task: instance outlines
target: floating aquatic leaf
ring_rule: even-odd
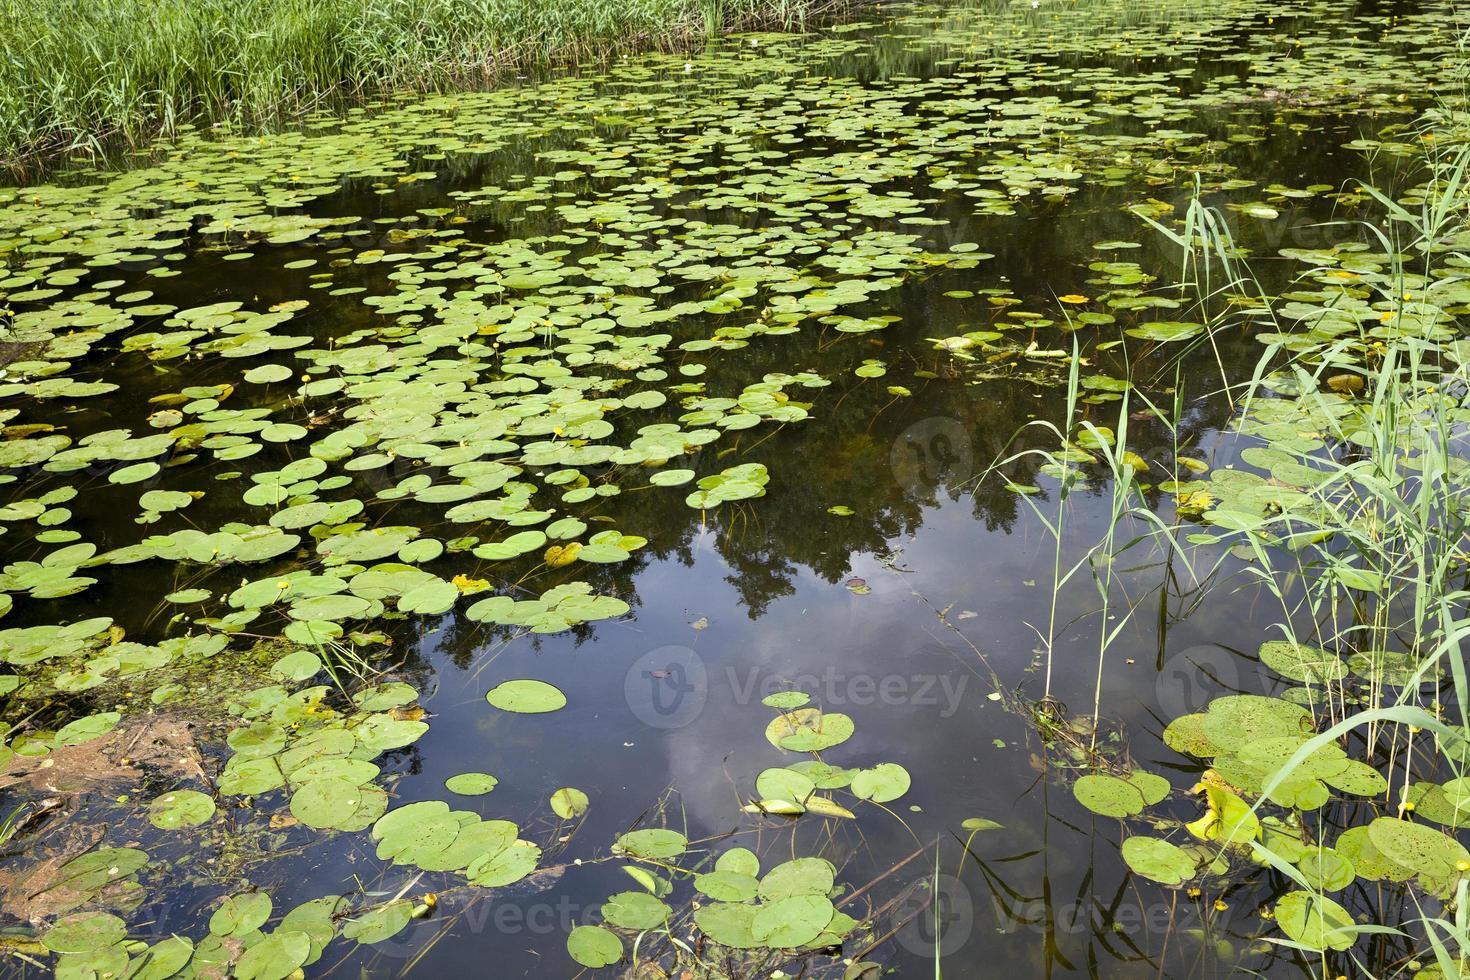
[[[647,892],[622,892],[609,897],[602,907],[603,918],[611,925],[640,931],[657,928],[663,924],[672,912],[669,906]]]
[[[757,907],[752,905],[718,902],[711,902],[696,910],[694,914],[695,923],[703,933],[716,943],[738,949],[752,949],[764,944],[754,936],[755,917],[758,913]]]
[[[589,800],[586,794],[576,788],[564,787],[554,792],[550,798],[550,805],[554,813],[562,819],[573,819],[585,813],[589,805]]]
[[[208,925],[211,934],[218,936],[244,936],[261,927],[269,917],[273,905],[270,896],[261,892],[226,897],[211,917]]]
[[[822,858],[798,858],[782,864],[768,872],[760,881],[759,890],[760,897],[767,901],[776,901],[793,896],[808,895],[826,895],[833,887],[835,872],[831,863]]]
[[[457,794],[470,796],[481,795],[491,792],[499,781],[491,774],[470,772],[452,776],[445,780],[445,786],[449,791]]]
[[[485,696],[491,705],[506,711],[518,713],[542,713],[553,712],[565,707],[567,701],[565,696],[560,690],[545,682],[532,679],[520,679],[503,682]]]
[[[370,944],[384,941],[399,933],[412,918],[413,904],[405,899],[396,899],[385,904],[368,910],[347,920],[342,927],[343,936],[360,944]]]
[[[665,829],[647,829],[627,833],[618,838],[617,843],[623,850],[635,856],[653,860],[661,860],[675,857],[684,852],[688,844],[687,838],[677,832]]]
[[[759,874],[760,863],[758,858],[751,850],[736,847],[726,851],[716,860],[715,868],[719,871],[727,871],[751,877]]]
[[[831,921],[835,911],[830,900],[822,895],[796,895],[776,900],[759,908],[751,923],[751,934],[758,941],[774,948],[793,948],[807,944],[816,939]]]
[[[827,750],[847,740],[854,732],[854,724],[848,716],[838,713],[825,713],[813,708],[800,708],[778,716],[767,726],[766,735],[773,745],[790,751],[807,752],[818,752]]]
[[[1194,876],[1196,869],[1196,862],[1187,852],[1168,842],[1157,838],[1141,837],[1129,837],[1122,844],[1121,853],[1128,866],[1136,873],[1163,884],[1176,885]]]
[[[151,478],[160,472],[160,466],[152,461],[134,464],[115,471],[109,475],[109,481],[116,484],[130,484],[140,482]]]
[[[873,769],[860,771],[854,775],[851,784],[852,793],[861,799],[866,799],[876,803],[886,803],[898,799],[907,793],[911,783],[911,777],[903,767],[893,763],[883,763]]]
[[[113,730],[122,716],[117,712],[105,712],[74,720],[58,730],[52,741],[56,746],[78,745],[91,741]]]
[[[214,801],[206,794],[189,790],[180,790],[164,794],[154,799],[149,807],[149,821],[156,827],[166,830],[197,826],[206,822],[213,816],[215,809]]]
[[[234,975],[242,980],[284,980],[305,964],[311,952],[312,942],[307,933],[277,930],[246,949],[235,963],[233,969]]]
[[[485,887],[502,887],[523,879],[534,871],[541,855],[540,849],[527,841],[516,840],[502,849],[486,855],[468,866],[467,873],[472,883]]]
[[[1262,662],[1287,678],[1305,683],[1321,684],[1340,681],[1346,676],[1346,667],[1337,656],[1320,649],[1284,640],[1275,640],[1262,644],[1258,654]]]
[[[771,799],[786,800],[800,804],[815,790],[815,785],[809,777],[790,769],[771,768],[764,771],[756,778],[756,790],[763,799]]]
[[[351,780],[338,777],[325,777],[304,782],[292,795],[290,805],[292,815],[304,825],[319,829],[341,828],[345,821],[352,821],[354,815],[363,803],[363,792],[359,784]]]
[[[1283,931],[1293,940],[1315,950],[1336,949],[1341,950],[1348,949],[1356,942],[1358,931],[1354,920],[1340,905],[1329,898],[1302,891],[1292,891],[1278,901],[1275,908],[1275,916]]]
[[[1431,891],[1445,893],[1459,877],[1470,871],[1470,852],[1453,837],[1431,827],[1389,817],[1378,817],[1367,826],[1367,837],[1375,851],[1397,866],[1409,869],[1417,874],[1421,883]]]
[[[576,962],[585,967],[596,969],[612,965],[620,961],[623,955],[623,947],[621,939],[609,930],[600,926],[576,926],[568,936],[567,945],[568,953]]]
[[[984,831],[1004,829],[1004,825],[987,818],[968,818],[961,823],[963,829],[974,831]]]
[[[58,953],[85,953],[111,946],[123,940],[126,935],[126,926],[122,919],[108,913],[95,911],[75,914],[59,920],[42,936],[41,941],[46,948]]]
[[[1076,798],[1091,811],[1103,816],[1121,818],[1140,813],[1148,804],[1142,790],[1129,781],[1108,774],[1092,773],[1080,777],[1073,787]]]
[[[243,376],[245,381],[257,384],[268,384],[288,380],[292,375],[292,371],[284,365],[264,365],[245,372]]]
[[[1349,859],[1332,848],[1319,847],[1307,849],[1297,863],[1299,870],[1312,888],[1324,891],[1336,891],[1345,888],[1355,880],[1356,876],[1352,863]]]
[[[137,970],[129,974],[130,980],[163,980],[176,974],[189,962],[194,952],[194,944],[187,938],[180,936],[171,936],[154,944],[138,955],[131,968]]]
[[[756,898],[759,883],[754,876],[730,870],[718,870],[697,876],[694,881],[694,886],[700,893],[718,901],[743,902]]]

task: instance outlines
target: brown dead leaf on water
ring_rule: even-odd
[[[101,737],[76,745],[62,746],[41,757],[14,755],[0,774],[0,789],[21,793],[82,795],[93,791],[117,795],[119,785],[139,781],[144,769],[161,770],[210,782],[200,762],[193,725],[178,718],[154,716],[127,723]]]

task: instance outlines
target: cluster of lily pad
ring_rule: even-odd
[[[106,911],[79,912],[59,920],[42,939],[46,949],[57,954],[57,975],[162,977],[183,976],[233,976],[248,980],[280,980],[318,962],[326,946],[339,936],[361,943],[378,943],[400,932],[417,915],[425,914],[427,908],[404,899],[357,907],[347,897],[331,896],[310,900],[285,912],[268,931],[274,904],[265,892],[246,892],[226,897],[210,915],[207,934],[197,942],[177,934],[151,944],[128,937],[124,920]]]
[[[1356,881],[1415,881],[1427,891],[1446,899],[1470,873],[1470,853],[1453,835],[1399,816],[1382,816],[1342,831],[1331,843],[1311,840],[1300,815],[1326,806],[1335,795],[1368,798],[1384,795],[1389,784],[1374,767],[1351,758],[1335,743],[1322,745],[1288,768],[1288,763],[1317,731],[1309,710],[1285,700],[1255,695],[1231,695],[1213,700],[1204,712],[1180,716],[1168,725],[1163,736],[1170,748],[1210,763],[1193,790],[1203,800],[1204,814],[1182,826],[1193,840],[1181,846],[1163,837],[1132,835],[1123,840],[1121,855],[1133,872],[1172,887],[1225,875],[1237,861],[1287,868],[1311,889],[1290,892],[1276,902],[1275,918],[1289,938],[1312,949],[1347,949],[1360,935],[1353,917],[1324,893],[1341,891]],[[1073,787],[1078,801],[1097,814],[1122,820],[1138,817],[1170,795],[1168,780],[1139,769],[1122,776],[1100,772],[1082,776]],[[1463,788],[1454,780],[1442,785],[1419,783],[1415,795],[1430,804],[1424,817],[1452,828],[1458,827]],[[1156,826],[1167,827],[1171,821],[1155,819]]]
[[[1444,667],[1421,646],[1437,636],[1431,616],[1403,608],[1404,624],[1381,625],[1399,615],[1394,548],[1379,504],[1423,480],[1428,457],[1445,449],[1452,458],[1436,480],[1446,509],[1424,525],[1452,521],[1470,482],[1457,430],[1468,416],[1463,402],[1464,342],[1459,335],[1470,282],[1458,253],[1470,239],[1462,227],[1449,225],[1432,241],[1422,239],[1398,255],[1355,240],[1319,249],[1282,248],[1282,256],[1307,266],[1285,295],[1261,299],[1256,339],[1292,361],[1267,377],[1236,424],[1241,466],[1215,468],[1207,478],[1165,483],[1180,516],[1204,526],[1187,540],[1205,548],[1223,544],[1264,575],[1276,574],[1278,557],[1296,574],[1307,572],[1309,595],[1352,596],[1376,627],[1340,632],[1327,649],[1289,638],[1263,643],[1256,659],[1288,684],[1276,696],[1230,695],[1170,721],[1162,735],[1167,746],[1208,766],[1193,789],[1203,804],[1203,815],[1182,825],[1146,811],[1169,792],[1150,774],[1088,774],[1075,783],[1076,798],[1095,813],[1123,819],[1142,818],[1166,836],[1130,835],[1121,852],[1132,871],[1167,885],[1199,887],[1250,860],[1274,869],[1294,885],[1269,912],[1289,940],[1311,950],[1349,950],[1370,930],[1338,899],[1357,882],[1393,883],[1449,901],[1470,881],[1470,853],[1455,832],[1465,827],[1464,739],[1448,728],[1429,743],[1414,726],[1406,729],[1413,752],[1426,748],[1400,778],[1391,758],[1354,750],[1353,743],[1318,739],[1319,718],[1391,701],[1433,700],[1435,714],[1453,720],[1434,687]],[[1389,208],[1396,217],[1446,189],[1442,166],[1428,162],[1429,179]],[[1464,565],[1463,542],[1450,539],[1423,545],[1449,565]],[[1391,408],[1379,403],[1374,389],[1401,377]],[[1441,127],[1425,132],[1424,142],[1464,136]],[[1420,978],[1439,978],[1439,966],[1409,967]],[[1332,805],[1332,817],[1308,818]]]
[[[832,900],[840,894],[832,862],[818,856],[790,859],[761,875],[759,857],[745,847],[728,848],[715,859],[712,870],[695,870],[709,865],[707,856],[689,871],[675,863],[691,846],[685,834],[664,827],[626,832],[615,843],[613,852],[649,866],[626,869],[645,889],[614,894],[602,908],[603,925],[580,925],[567,936],[568,953],[585,967],[606,967],[620,962],[626,953],[620,933],[669,932],[679,915],[666,901],[678,880],[687,879],[702,898],[694,901],[693,922],[707,941],[735,950],[773,950],[795,955],[837,947],[862,923],[835,907]],[[756,778],[756,798],[742,810],[751,815],[795,818],[805,814],[826,819],[855,819],[855,812],[833,799],[831,792],[845,789],[855,800],[881,804],[901,798],[910,788],[910,776],[904,768],[891,762],[860,770],[844,769],[822,761],[820,753],[845,743],[856,730],[850,716],[809,706],[810,697],[801,691],[785,691],[767,696],[762,703],[779,711],[766,728],[766,738],[775,749],[813,755],[808,761],[763,770]]]

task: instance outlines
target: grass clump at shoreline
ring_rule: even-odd
[[[809,12],[835,5],[830,0],[308,0],[0,0],[0,156],[14,165],[34,157],[117,144],[137,144],[194,122],[265,126],[344,95],[389,91],[428,91],[485,84],[516,70],[565,59],[595,57],[634,47],[668,48],[726,28],[797,26]]]

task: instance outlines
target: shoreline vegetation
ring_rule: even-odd
[[[843,0],[371,0],[0,0],[0,158],[14,172],[72,153],[104,154],[116,148],[133,149],[197,126],[226,126],[246,130],[270,128],[343,100],[402,92],[431,92],[488,86],[520,72],[567,62],[592,63],[632,50],[676,49],[728,30],[799,28],[809,17],[843,7]]]
[[[1068,726],[1048,717],[1045,698],[1031,709],[1038,728],[1076,776],[1074,795],[1088,810],[1123,821],[1122,857],[1134,873],[1208,901],[1213,878],[1223,882],[1215,909],[1225,909],[1230,877],[1274,870],[1284,890],[1260,914],[1276,921],[1282,935],[1269,939],[1334,977],[1349,960],[1356,975],[1441,980],[1470,977],[1470,855],[1457,832],[1470,825],[1470,702],[1462,645],[1470,633],[1470,467],[1465,453],[1470,406],[1470,347],[1458,325],[1466,309],[1470,152],[1463,95],[1428,111],[1413,129],[1419,180],[1410,187],[1359,186],[1385,220],[1341,223],[1342,238],[1328,249],[1283,249],[1281,255],[1304,265],[1283,295],[1271,296],[1228,231],[1226,217],[1195,194],[1179,230],[1142,216],[1184,255],[1183,291],[1211,334],[1227,328],[1254,328],[1265,349],[1254,376],[1233,387],[1243,406],[1222,441],[1243,448],[1240,466],[1200,475],[1177,471],[1158,488],[1174,495],[1176,522],[1169,525],[1141,495],[1149,465],[1127,448],[1131,401],[1124,398],[1114,430],[1075,420],[1057,452],[1041,452],[1065,492],[1089,461],[1111,472],[1114,522],[1109,532],[1066,572],[1059,560],[1055,589],[1090,569],[1102,601],[1094,714]],[[1273,686],[1266,694],[1226,689],[1191,713],[1163,718],[1163,743],[1205,767],[1192,789],[1198,820],[1172,819],[1153,808],[1176,805],[1162,779],[1099,746],[1103,661],[1128,618],[1147,609],[1119,607],[1118,566],[1138,563],[1134,549],[1151,551],[1197,590],[1196,606],[1230,580],[1276,607],[1272,638],[1255,654]],[[1380,941],[1371,962],[1360,957],[1364,938]],[[1146,401],[1143,414],[1167,422],[1171,414]],[[1078,420],[1075,371],[1067,415]]]

